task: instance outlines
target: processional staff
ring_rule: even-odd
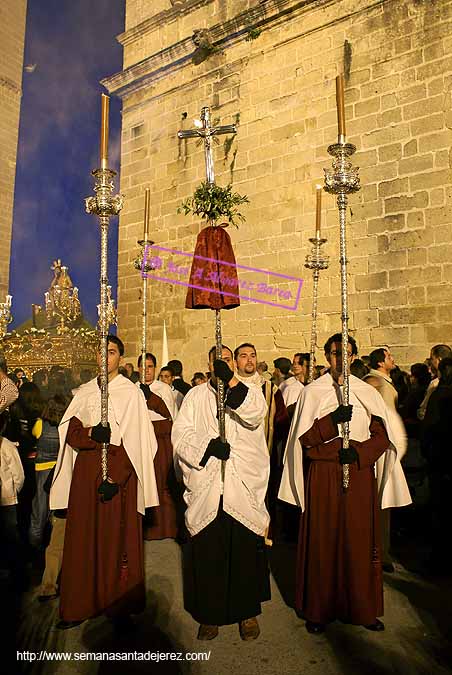
[[[349,367],[348,344],[348,300],[346,230],[346,213],[349,194],[360,190],[359,167],[353,167],[349,159],[356,151],[356,146],[346,142],[344,92],[344,77],[341,73],[336,79],[336,92],[338,127],[338,141],[328,147],[328,152],[333,158],[332,169],[324,169],[325,177],[325,191],[337,195],[337,205],[339,214],[340,236],[341,303],[342,307],[341,319],[342,323],[342,365],[343,387],[343,402],[344,406],[349,406]],[[343,448],[349,448],[349,421],[342,424],[343,436]],[[343,464],[343,488],[347,489],[349,485],[349,464]]]
[[[149,238],[150,202],[150,189],[146,188],[145,192],[144,211],[144,232],[143,239],[138,240],[138,245],[141,246],[141,250],[134,263],[135,268],[142,271],[142,328],[141,351],[141,358],[140,379],[142,384],[145,384],[146,359],[147,347],[147,302],[148,280],[147,273],[154,269],[149,257],[148,248],[154,244]]]
[[[191,130],[181,130],[177,132],[180,139],[191,138],[199,138],[203,140],[204,144],[204,149],[206,173],[206,179],[208,183],[215,184],[214,163],[212,149],[212,141],[215,136],[226,134],[235,134],[237,130],[235,124],[220,126],[211,126],[210,119],[210,111],[209,107],[203,107],[201,111],[201,123],[199,127]],[[226,441],[225,432],[224,384],[219,378],[217,384],[218,422],[219,420],[219,433],[222,441]],[[220,309],[215,309],[215,327],[216,349],[216,358],[221,360],[222,352],[222,337]],[[222,476],[224,476],[224,462],[222,462]]]
[[[317,341],[317,318],[318,296],[318,286],[320,270],[324,270],[328,268],[328,256],[322,255],[321,248],[328,240],[321,237],[321,202],[322,186],[316,185],[316,230],[315,237],[309,239],[313,246],[311,253],[306,256],[305,267],[313,270],[313,286],[311,335],[308,383],[311,383],[314,379],[314,364]]]
[[[111,312],[111,303],[109,303],[108,278],[107,272],[108,266],[108,233],[110,217],[118,215],[123,206],[123,197],[119,195],[113,195],[114,187],[113,180],[116,172],[108,168],[109,101],[109,97],[102,93],[102,105],[100,151],[100,168],[92,171],[94,178],[94,188],[95,196],[85,199],[86,212],[98,216],[99,220],[101,241],[100,252],[100,304],[99,313],[101,365],[100,372],[101,406],[101,423],[103,427],[108,427],[108,330],[112,319]],[[103,443],[101,457],[102,483],[99,489],[102,501],[106,501],[112,498],[118,491],[118,485],[112,481],[108,474],[108,443]]]

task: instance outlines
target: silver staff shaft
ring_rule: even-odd
[[[119,195],[113,196],[114,185],[113,180],[115,172],[104,167],[93,172],[95,197],[85,198],[86,212],[97,215],[99,219],[101,239],[100,256],[100,300],[99,313],[101,367],[100,372],[101,396],[101,425],[108,426],[108,334],[110,315],[110,309],[107,271],[108,267],[108,233],[110,216],[118,215],[123,205],[123,197]],[[102,477],[104,482],[108,477],[108,467],[107,454],[108,444],[103,444],[101,457]]]
[[[148,281],[147,276],[145,273],[142,277],[142,325],[141,348],[141,374],[140,372],[141,383],[145,384],[146,380],[146,359],[147,347],[146,343],[147,337],[147,303]],[[144,242],[144,249],[146,249],[147,241],[146,239]]]
[[[339,214],[340,238],[340,263],[342,312],[341,316],[342,326],[342,373],[344,382],[343,387],[343,404],[347,406],[349,402],[349,368],[348,345],[348,301],[346,239],[346,212],[348,199],[347,195],[360,189],[358,167],[353,167],[351,162],[348,158],[356,152],[356,148],[352,143],[339,142],[328,147],[328,153],[334,157],[332,169],[325,169],[325,191],[336,195]],[[349,422],[342,424],[343,442],[343,448],[349,448]],[[343,487],[345,491],[349,486],[349,464],[343,464]]]
[[[224,390],[225,388],[224,383],[221,379],[217,378],[217,405],[218,415],[219,433],[220,439],[224,442],[226,441],[225,426],[225,417]],[[221,310],[216,309],[215,312],[215,328],[216,350],[216,359],[222,359],[222,338],[221,315]],[[225,461],[223,460],[221,464],[221,474],[222,480],[224,483],[225,469]]]
[[[343,406],[349,406],[349,366],[348,343],[348,323],[349,319],[348,310],[347,256],[346,239],[346,211],[348,199],[346,193],[340,193],[337,197],[337,202],[339,213],[340,235],[340,263],[341,285],[341,297],[342,311],[341,315],[342,331],[342,363],[343,385]],[[342,424],[343,442],[343,448],[349,448],[349,422],[347,421]],[[343,464],[343,485],[346,490],[349,485],[349,464]]]

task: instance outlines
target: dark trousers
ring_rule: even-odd
[[[270,599],[269,573],[263,537],[259,537],[225,512],[220,505],[216,518],[198,534],[191,538],[184,553],[184,585],[185,607],[200,624],[225,625],[239,622],[245,619],[257,616],[261,613],[261,602]]]
[[[12,577],[20,581],[24,577],[26,569],[26,561],[24,545],[20,536],[18,526],[16,504],[9,506],[0,506],[0,529],[1,555],[2,561],[10,571]]]

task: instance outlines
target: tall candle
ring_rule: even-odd
[[[150,214],[150,189],[146,187],[145,191],[145,195],[144,216],[144,235],[143,239],[147,241],[148,237],[149,224]]]
[[[337,110],[338,132],[339,142],[345,141],[346,130],[345,125],[345,115],[344,92],[344,77],[342,73],[336,77],[336,102]]]
[[[101,123],[100,146],[100,156],[101,168],[104,169],[108,168],[108,147],[109,125],[109,96],[102,94],[101,97],[102,104],[101,109]]]
[[[321,238],[321,209],[322,189],[322,185],[317,185],[316,188],[316,238],[319,239]]]

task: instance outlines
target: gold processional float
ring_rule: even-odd
[[[75,376],[83,369],[95,371],[98,334],[94,327],[84,319],[78,293],[78,288],[74,287],[66,266],[58,258],[51,266],[54,276],[48,289],[44,295],[44,306],[32,303],[32,317],[16,329],[8,333],[8,326],[13,319],[11,310],[12,306],[12,296],[6,296],[6,302],[0,304],[0,349],[4,352],[10,372],[18,367],[22,369],[30,380],[34,372],[41,369],[49,369],[53,366],[69,367]]]

